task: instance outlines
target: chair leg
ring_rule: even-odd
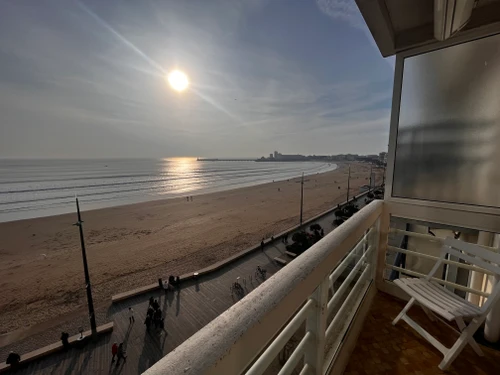
[[[471,335],[469,338],[468,342],[476,353],[480,356],[484,356],[484,354],[480,347]],[[464,322],[462,318],[457,318],[456,321],[457,325],[461,332],[462,331],[467,327]]]
[[[425,313],[432,322],[438,321],[437,320],[437,319],[434,315],[432,311],[425,307],[426,306],[421,305],[422,308]]]
[[[415,298],[411,298],[407,305],[403,308],[399,315],[393,320],[392,325],[396,325],[399,321],[407,312],[412,306],[414,304],[415,300]]]
[[[442,361],[439,365],[439,368],[444,371],[447,370],[450,365],[456,358],[467,344],[474,333],[481,324],[484,319],[474,319],[462,332],[460,336],[453,346],[449,350]]]

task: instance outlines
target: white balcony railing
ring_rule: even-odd
[[[368,289],[374,286],[375,264],[379,241],[379,224],[383,206],[383,201],[375,201],[362,209],[351,218],[285,267],[146,371],[146,375],[167,374],[236,374],[259,375],[270,371],[269,366],[275,366],[278,362],[276,358],[293,336],[298,343],[284,364],[279,364],[276,372],[282,375],[296,371],[302,375],[309,374],[324,375],[332,370],[350,324]]]

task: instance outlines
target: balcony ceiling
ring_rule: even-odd
[[[438,42],[434,37],[433,16],[434,0],[356,0],[359,9],[381,53],[385,57],[419,46]],[[472,13],[471,19],[464,29],[456,34],[459,35],[470,30],[490,25],[496,23],[500,23],[500,0],[479,0]]]

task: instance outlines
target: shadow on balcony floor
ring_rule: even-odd
[[[363,328],[344,374],[348,375],[379,374],[412,374],[416,375],[439,374],[500,374],[500,351],[481,346],[486,356],[480,358],[468,345],[445,373],[437,367],[442,359],[441,353],[420,336],[402,320],[396,326],[392,326],[392,321],[403,308],[405,303],[386,294],[379,292],[376,296],[372,307],[365,321]],[[446,346],[450,347],[456,339],[457,335],[442,323],[431,323],[421,308],[417,306],[410,310],[409,316],[421,325]]]

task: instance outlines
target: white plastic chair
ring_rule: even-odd
[[[500,282],[495,285],[491,293],[483,305],[479,307],[458,296],[431,279],[439,268],[448,253],[476,266],[494,273],[500,276],[500,254],[491,251],[472,244],[450,238],[447,238],[444,242],[439,259],[430,272],[425,278],[405,278],[396,280],[393,282],[410,295],[411,299],[392,323],[394,326],[401,318],[406,322],[431,344],[444,354],[444,358],[438,367],[442,370],[446,370],[453,361],[460,353],[468,342],[478,355],[483,356],[483,352],[473,338],[474,334],[484,321],[488,313],[500,298]],[[460,336],[451,348],[447,348],[414,321],[405,314],[416,301],[420,304],[429,317],[433,321],[440,316],[450,322],[455,320],[459,329]],[[464,322],[464,318],[470,321],[468,325]]]

